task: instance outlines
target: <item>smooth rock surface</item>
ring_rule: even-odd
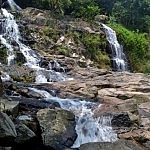
[[[107,143],[109,142],[103,143],[90,143],[82,145],[81,146],[79,149],[80,150],[146,150],[145,148],[141,147],[138,145],[130,141],[124,140],[120,140],[118,141],[117,141],[113,143]]]
[[[15,139],[17,135],[14,123],[12,121],[7,114],[6,114],[2,112],[0,112],[0,145],[3,146],[11,146],[14,142]]]
[[[51,147],[57,150],[62,150],[66,148],[71,146],[74,142],[76,138],[75,125],[75,118],[74,114],[68,111],[60,109],[42,109],[37,112],[37,118],[39,122],[40,127],[42,132],[42,137],[44,145],[50,148]]]
[[[19,101],[12,101],[6,98],[0,98],[0,110],[7,113],[8,114],[13,116],[17,116],[19,107]]]
[[[26,126],[27,125],[22,124],[18,124],[16,125],[17,137],[15,139],[15,143],[19,144],[23,144],[27,142],[32,142],[30,141],[34,140],[35,136],[36,137],[35,133]]]

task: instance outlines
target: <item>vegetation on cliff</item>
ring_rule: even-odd
[[[111,24],[111,26],[117,33],[119,41],[121,42],[127,52],[133,70],[137,72],[150,72],[150,52],[149,48],[150,42],[149,44],[150,24],[150,1],[146,0],[137,0],[133,1],[131,0],[127,1],[119,0],[106,0],[108,1],[100,0],[64,0],[66,1],[60,0],[38,0],[36,5],[40,8],[45,9],[50,9],[53,14],[57,14],[57,17],[64,15],[70,15],[73,17],[81,18],[85,20],[93,20],[95,15],[100,14],[105,14],[109,16]],[[97,54],[98,44],[94,43],[98,41],[98,37],[91,37],[91,35],[83,35],[81,39],[85,46],[88,50],[88,55],[90,51],[90,56],[93,61],[99,62],[99,55],[103,55],[104,52],[100,51]],[[104,56],[104,60],[108,61],[105,64],[111,63]],[[91,51],[90,47],[94,48]]]
[[[100,14],[105,14],[109,16],[113,16],[117,22],[122,24],[131,29],[138,29],[141,31],[150,33],[150,1],[148,0],[130,0],[126,1],[122,0],[76,0],[37,0],[37,5],[39,8],[48,9],[55,13],[72,15],[76,17],[89,18],[87,19],[92,18],[97,14],[102,13]]]
[[[76,31],[68,30],[67,24],[65,28],[61,30],[60,23],[63,23],[66,18],[72,20],[70,19],[78,20],[78,18],[83,21],[94,24],[94,18],[96,15],[103,14],[107,15],[109,19],[108,23],[117,33],[119,41],[124,47],[127,54],[132,67],[133,71],[137,72],[141,72],[150,73],[150,39],[150,0],[130,0],[126,1],[122,0],[63,0],[30,0],[32,1],[27,0],[26,2],[22,0],[16,0],[17,4],[18,4],[22,7],[31,6],[39,8],[44,10],[48,10],[48,14],[46,17],[45,23],[38,33],[42,40],[43,41],[37,41],[35,48],[42,50],[44,46],[47,51],[51,50],[50,51],[56,54],[62,54],[68,56],[73,52],[70,47],[63,44],[58,46],[48,46],[57,42],[62,35],[68,38],[72,39],[76,47],[83,45],[83,48],[87,50],[84,53],[85,59],[91,59],[97,66],[106,68],[110,68],[110,60],[106,43],[106,37],[105,39],[101,33],[101,35],[93,34],[75,30]],[[37,18],[42,20],[43,16],[36,16]],[[55,18],[52,25],[50,20],[53,18]],[[85,26],[81,22],[79,29],[82,25],[85,29]],[[3,58],[3,62],[7,63],[7,60]],[[31,11],[27,13],[32,13]],[[37,30],[36,28],[32,30]],[[76,27],[80,25],[76,25]]]
[[[150,73],[150,52],[149,48],[148,35],[145,33],[140,33],[137,31],[131,31],[119,24],[114,23],[110,25],[115,31],[116,31],[118,39],[123,46],[127,54],[128,54],[129,60],[133,69],[138,72]]]

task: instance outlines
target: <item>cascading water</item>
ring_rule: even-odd
[[[123,48],[119,43],[117,39],[115,31],[113,30],[109,27],[103,24],[102,23],[105,33],[106,33],[106,37],[110,45],[111,51],[111,55],[112,59],[113,69],[116,71],[128,71],[128,66],[127,59],[123,51]]]
[[[75,114],[76,118],[76,131],[78,136],[72,148],[75,148],[80,147],[81,144],[92,142],[113,142],[117,140],[117,135],[113,130],[111,126],[111,116],[108,116],[94,117],[94,108],[98,108],[98,106],[100,110],[100,104],[95,103],[93,102],[89,102],[84,100],[78,99],[62,99],[57,97],[53,97],[46,91],[42,90],[38,90],[34,88],[28,88],[31,90],[40,94],[41,94],[41,97],[46,98],[47,101],[52,102],[50,101],[57,102],[60,104],[61,108],[71,111]]]
[[[50,69],[41,68],[39,64],[41,60],[42,56],[41,56],[30,48],[30,47],[27,46],[20,41],[21,37],[18,26],[15,20],[13,15],[9,13],[6,9],[1,9],[2,14],[3,18],[1,23],[2,29],[0,37],[1,43],[3,45],[7,48],[7,52],[8,56],[7,61],[8,59],[8,65],[10,65],[14,64],[15,55],[14,54],[14,47],[12,43],[14,43],[14,42],[18,45],[19,49],[24,56],[26,60],[26,62],[24,65],[28,66],[28,67],[33,69],[36,70],[36,83],[39,83],[61,81],[67,80],[67,77],[63,74]]]
[[[9,5],[12,10],[23,10],[12,0],[7,0]]]
[[[94,117],[94,107],[100,107],[100,105],[96,103],[90,102],[84,101],[86,100],[76,99],[61,99],[57,97],[53,97],[47,92],[43,90],[39,90],[32,88],[28,88],[31,90],[40,94],[44,98],[48,101],[52,101],[57,102],[60,104],[61,108],[72,111],[75,114],[76,118],[76,131],[78,135],[77,139],[72,147],[74,148],[78,147],[82,144],[90,142],[112,142],[117,140],[117,135],[113,130],[111,126],[111,117],[109,116],[98,117]],[[32,49],[21,42],[21,37],[18,26],[12,14],[8,13],[8,11],[4,9],[1,9],[3,18],[2,21],[2,29],[3,29],[0,36],[1,44],[5,46],[7,48],[8,52],[8,65],[10,65],[14,63],[15,56],[14,53],[14,47],[12,43],[14,43],[14,42],[18,45],[19,49],[25,57],[26,61],[25,65],[35,70],[36,70],[37,77],[36,75],[36,81],[37,83],[55,81],[59,81],[66,80],[66,76],[65,76],[58,72],[58,71],[63,70],[60,65],[56,62],[54,60],[54,63],[48,65],[48,69],[42,68],[40,66],[40,62],[42,58],[42,56],[41,56],[34,51]],[[56,68],[53,70],[51,69]]]
[[[11,79],[11,78],[6,72],[2,72],[1,70],[1,78],[3,82],[8,81],[12,80]]]

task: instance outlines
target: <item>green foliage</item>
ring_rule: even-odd
[[[150,20],[148,19],[148,15],[150,18],[150,1],[146,0],[130,0],[126,1],[122,0],[118,0],[114,3],[111,15],[115,16],[116,20],[120,23],[124,24],[126,27],[134,29],[139,29],[141,31],[148,32],[150,27],[149,28]]]
[[[105,14],[111,14],[113,8],[114,2],[117,0],[95,0],[95,1],[100,7],[104,15]]]
[[[121,25],[117,24],[111,24],[111,27],[117,32],[117,36],[119,40],[120,41],[127,52],[129,57],[129,59],[131,63],[134,70],[134,71],[139,72],[145,72],[150,73],[150,55],[148,38],[146,34],[139,33],[137,30],[137,32],[131,31],[127,29]]]
[[[40,35],[42,38],[42,40],[43,38],[46,43],[48,40],[48,43],[50,38],[53,39],[54,43],[55,41],[56,43],[59,38],[59,36],[57,32],[57,31],[56,27],[57,29],[56,25],[55,28],[52,29],[50,26],[46,26],[39,31]]]
[[[94,0],[38,0],[37,3],[38,7],[44,9],[49,9],[53,14],[61,16],[65,14],[70,14],[68,15],[72,14],[75,17],[81,17],[79,18],[83,17],[82,18],[90,19],[94,18],[95,15],[99,14],[100,10],[99,6],[95,2]]]
[[[57,47],[57,50],[58,54],[62,55],[69,56],[69,52],[70,52],[69,48],[62,45],[61,45]]]
[[[94,34],[93,34],[86,33],[82,34],[80,39],[82,43],[83,43],[87,50],[85,55],[87,55],[86,57],[90,58],[92,60],[96,63],[98,67],[102,67],[109,68],[110,66],[110,59],[104,50],[106,47],[106,39],[102,36]]]
[[[103,14],[107,14],[107,15],[115,17],[117,22],[122,24],[128,28],[136,30],[137,29],[138,29],[143,32],[149,32],[150,30],[150,18],[149,20],[150,14],[150,0],[95,0],[95,1],[99,6],[100,7]]]
[[[4,63],[2,64],[7,64],[8,62],[7,58],[8,54],[7,53],[7,49],[5,48],[0,48],[0,62]]]
[[[70,6],[71,2],[70,0],[38,0],[37,3],[39,7],[44,9],[48,9],[55,14],[63,15],[64,13],[64,9]]]
[[[95,0],[72,0],[72,4],[71,6],[72,10],[71,14],[72,12],[73,16],[81,18],[92,19],[98,14],[99,14],[100,10],[99,6],[93,1]]]
[[[30,76],[27,74],[22,75],[20,76],[21,75],[11,74],[10,76],[14,81],[21,82],[30,83],[34,82],[34,77]]]

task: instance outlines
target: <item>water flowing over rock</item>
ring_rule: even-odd
[[[5,117],[0,117],[0,125],[7,125],[6,132],[10,138],[1,138],[0,143],[1,147],[5,141],[7,147],[12,145],[12,149],[22,149],[24,145],[28,147],[27,149],[39,150],[50,149],[62,150],[71,149],[88,149],[92,150],[105,149],[118,149],[122,150],[133,149],[141,150],[140,146],[128,141],[131,140],[141,144],[145,147],[149,148],[150,134],[149,102],[150,98],[150,80],[149,75],[125,72],[128,71],[127,62],[121,46],[119,44],[115,32],[107,26],[103,25],[103,29],[99,26],[83,21],[66,18],[61,20],[57,20],[51,17],[48,11],[40,10],[33,8],[28,8],[24,10],[11,13],[3,8],[0,13],[0,62],[0,67],[2,82],[0,79],[1,97],[2,95],[0,110],[8,114],[0,113]],[[120,72],[113,72],[109,70],[96,68],[95,63],[88,58],[87,54],[89,50],[81,39],[83,35],[91,37],[95,37],[105,43],[98,46],[101,51],[106,50],[107,39],[112,49],[112,60],[115,64],[114,70]],[[13,10],[20,10],[13,0],[9,0],[11,6]],[[98,16],[97,20],[106,18],[106,16]],[[12,121],[8,120],[8,115],[10,115]],[[16,1],[22,3],[24,2],[21,0]],[[0,136],[4,135],[0,131]],[[30,3],[28,0],[24,3]],[[106,37],[104,31],[104,27],[106,32]],[[74,78],[68,78],[69,75]],[[8,142],[12,139],[12,143]]]
[[[113,30],[109,27],[103,24],[102,24],[104,28],[104,30],[106,34],[107,39],[110,45],[111,53],[112,60],[113,70],[118,71],[128,71],[128,66],[127,59],[123,51],[123,49],[122,44],[121,46],[117,40],[116,34],[114,30]]]
[[[0,36],[1,42],[7,49],[7,56],[8,54],[7,61],[9,66],[15,63],[15,58],[16,58],[14,50],[14,46],[13,43],[16,43],[16,47],[17,45],[20,51],[23,55],[26,61],[25,65],[32,69],[36,70],[36,79],[35,79],[37,83],[50,82],[60,81],[68,79],[67,78],[67,77],[61,73],[60,73],[57,71],[51,70],[51,68],[47,69],[43,68],[40,67],[39,64],[41,60],[42,56],[36,52],[32,50],[29,46],[27,46],[21,42],[21,38],[22,40],[20,33],[19,28],[14,18],[14,16],[5,9],[1,9],[2,11],[3,20],[1,24],[2,26],[2,33]],[[57,65],[58,67],[58,64]]]
[[[21,10],[21,8],[13,1],[15,0],[7,0],[9,5],[12,11],[13,10]]]
[[[72,147],[77,148],[75,147],[80,147],[80,145],[85,143],[92,142],[97,142],[101,141],[101,142],[105,141],[112,142],[117,140],[117,136],[113,130],[111,126],[111,116],[103,116],[95,118],[94,117],[94,111],[92,111],[92,108],[96,107],[100,107],[98,104],[90,102],[84,101],[86,100],[74,99],[63,99],[55,97],[51,97],[45,90],[45,95],[43,90],[42,93],[39,91],[41,90],[35,90],[37,89],[33,90],[39,92],[39,94],[44,95],[46,96],[46,100],[50,102],[52,101],[57,102],[60,104],[60,107],[66,110],[72,111],[75,114],[76,118],[76,131],[78,136],[75,142]]]

